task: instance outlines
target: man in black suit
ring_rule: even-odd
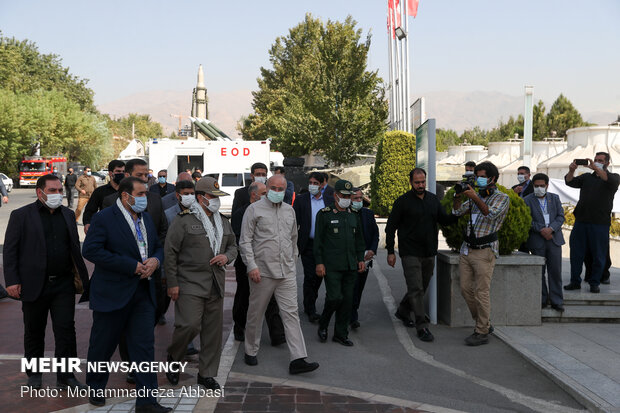
[[[122,180],[119,186],[119,195],[115,203],[94,216],[83,246],[84,257],[95,264],[92,279],[90,308],[93,312],[93,321],[89,343],[88,362],[105,362],[109,361],[122,335],[126,337],[129,360],[136,363],[154,362],[154,325],[156,302],[154,273],[160,266],[163,260],[163,248],[150,215],[145,212],[147,201],[147,188],[144,180],[134,177],[129,177]],[[137,372],[135,376],[136,390],[140,392],[136,402],[136,413],[163,413],[173,410],[158,404],[152,391],[158,388],[155,372]],[[88,371],[86,379],[87,383],[96,393],[88,398],[91,404],[102,407],[106,399],[97,393],[106,388],[109,373]]]
[[[67,200],[67,206],[71,209],[73,206],[73,201],[75,193],[75,187],[77,180],[77,176],[74,172],[74,168],[69,168],[67,176],[65,178],[64,184]]]
[[[236,190],[234,196],[231,214],[234,214],[236,210],[240,208],[245,206],[247,207],[250,203],[250,198],[248,190],[249,185],[253,182],[258,182],[266,184],[267,180],[267,174],[268,170],[266,165],[262,163],[258,162],[252,165],[250,174],[251,182],[247,182],[245,186]]]
[[[7,226],[3,252],[5,281],[9,295],[16,299],[21,299],[24,322],[24,357],[28,359],[44,357],[45,343],[45,333],[48,315],[51,314],[55,343],[55,358],[77,357],[75,322],[75,294],[83,294],[80,301],[86,301],[88,297],[89,282],[88,273],[81,255],[74,211],[62,206],[63,188],[60,178],[50,174],[40,177],[36,184],[37,201],[13,211]],[[57,386],[86,388],[71,373],[57,373]],[[28,371],[28,385],[34,388],[42,388],[42,374]]]
[[[149,191],[160,195],[161,198],[168,194],[175,193],[175,186],[167,182],[167,170],[159,170],[157,178],[157,183],[149,187]]]
[[[108,183],[95,189],[84,209],[83,217],[84,233],[87,233],[92,217],[103,208],[104,199],[108,196],[117,193],[120,181],[125,178],[125,162],[118,160],[111,160],[108,165],[108,172],[110,179]]]
[[[530,173],[530,168],[526,166],[522,166],[517,169],[518,174],[517,176],[519,183],[512,187],[513,191],[518,194],[522,198],[523,198],[532,193],[533,193],[534,189],[530,179],[531,174]]]
[[[234,324],[233,330],[235,340],[240,341],[245,341],[245,330],[249,305],[250,288],[247,268],[240,255],[235,260],[234,266],[236,274],[237,288],[235,293],[232,312]],[[286,342],[284,328],[277,303],[273,295],[265,312],[265,318],[268,327],[272,346],[276,346]],[[236,210],[231,219],[231,225],[238,244],[240,239],[242,223],[244,214],[249,204]],[[259,182],[253,182],[248,188],[250,196],[250,203],[256,202],[266,195],[267,189],[265,185]]]
[[[353,306],[350,323],[351,328],[356,329],[360,327],[358,319],[358,311],[361,301],[361,296],[368,276],[369,270],[373,263],[373,259],[377,252],[379,237],[379,231],[374,214],[372,210],[364,206],[363,195],[362,190],[358,188],[354,188],[352,192],[354,192],[351,198],[351,208],[360,214],[364,239],[366,246],[364,257],[365,269],[363,273],[359,273],[356,279],[353,300]]]
[[[308,192],[301,194],[297,197],[293,207],[295,211],[298,228],[298,249],[300,253],[304,270],[304,281],[303,285],[304,303],[304,310],[311,322],[315,322],[319,320],[320,316],[316,310],[316,302],[321,284],[323,278],[316,275],[316,267],[313,250],[314,246],[314,235],[317,212],[326,207],[334,203],[333,188],[327,185],[327,181],[324,174],[320,172],[312,172],[309,177],[308,181],[309,185]]]

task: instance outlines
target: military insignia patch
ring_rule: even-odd
[[[352,188],[352,184],[350,182],[346,182],[345,185],[344,184],[346,190],[350,190]]]

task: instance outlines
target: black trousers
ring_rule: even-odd
[[[313,249],[313,240],[309,239],[304,251],[301,252],[301,258],[304,271],[303,291],[304,299],[303,297],[304,312],[309,315],[316,313],[316,302],[323,278],[316,275],[316,266]]]
[[[584,261],[585,267],[585,277],[584,281],[589,282],[591,277],[593,264],[593,256],[590,250],[591,249],[587,249],[585,255]],[[610,257],[610,251],[608,246],[606,261],[605,266],[602,274],[601,281],[609,280],[610,276],[610,268],[612,264]]]
[[[356,281],[353,298],[353,305],[350,322],[352,323],[358,320],[358,311],[360,306],[362,293],[366,283],[368,277],[369,271],[369,267],[362,273],[358,273],[357,276]]]
[[[55,358],[77,357],[76,342],[76,335],[74,319],[75,311],[75,289],[72,274],[64,277],[46,281],[41,294],[34,302],[22,302],[22,306],[24,325],[24,357],[27,359],[44,357],[45,343],[45,336],[48,314],[51,315],[52,324],[55,342]],[[75,376],[72,373],[60,373],[56,374],[59,379],[64,379]],[[27,375],[40,374],[27,371]]]
[[[129,360],[137,363],[154,361],[154,330],[153,321],[155,317],[155,308],[150,300],[148,283],[141,281],[133,297],[127,305],[121,309],[109,312],[103,312],[93,311],[93,322],[91,330],[87,360],[90,362],[109,361],[122,335],[126,337]],[[139,373],[135,373],[136,381],[136,389],[157,389],[157,377],[155,373]],[[94,389],[105,389],[110,373],[87,372],[86,379],[86,384]],[[154,404],[156,400],[151,394],[147,397],[138,397],[135,405]]]
[[[69,187],[70,186],[65,186],[65,188],[67,199],[67,204],[69,208],[72,208],[73,206],[73,201],[75,193],[75,189],[73,186]]]
[[[233,304],[233,312],[234,330],[237,332],[244,332],[247,321],[247,314],[249,306],[249,278],[247,274],[247,268],[239,256],[235,261],[235,271],[237,286]],[[278,305],[273,294],[265,312],[265,318],[269,331],[270,338],[272,342],[281,342],[285,337],[284,326],[280,315]]]

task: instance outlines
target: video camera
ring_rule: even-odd
[[[456,183],[454,187],[455,191],[455,194],[458,195],[462,193],[466,190],[468,189],[468,185],[474,188],[476,184],[476,176],[474,175],[462,175],[462,181],[458,183]]]

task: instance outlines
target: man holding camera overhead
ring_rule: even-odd
[[[610,216],[613,205],[614,197],[620,182],[620,175],[607,171],[610,163],[610,155],[605,152],[597,152],[594,160],[588,159],[575,159],[569,166],[569,171],[564,180],[568,186],[580,189],[579,200],[574,211],[575,221],[569,240],[570,247],[571,279],[570,283],[563,288],[567,290],[581,290],[581,275],[585,254],[589,250],[593,258],[592,273],[589,281],[591,293],[600,293],[599,287],[609,247],[608,240],[611,221]],[[594,170],[592,174],[585,174],[575,177],[574,173],[579,164]]]
[[[498,190],[495,185],[499,177],[499,172],[496,166],[489,162],[482,162],[475,167],[477,193],[468,183],[466,189],[454,197],[452,214],[459,216],[469,213],[470,219],[467,226],[465,238],[460,250],[459,268],[461,291],[472,316],[476,323],[474,333],[465,339],[466,344],[470,346],[476,346],[488,343],[488,334],[493,331],[490,322],[490,286],[496,259],[499,253],[498,233],[507,214],[510,203],[508,195]],[[469,199],[462,203],[463,196]]]

